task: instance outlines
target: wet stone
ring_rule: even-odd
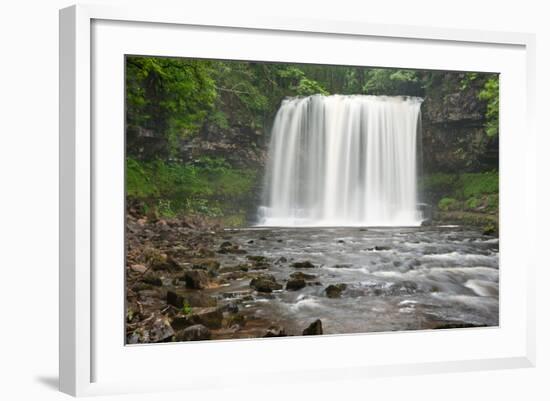
[[[291,266],[295,268],[314,268],[315,266],[312,262],[305,260],[307,261],[300,261],[292,263]]]
[[[336,298],[340,297],[343,291],[347,288],[347,284],[338,284],[334,285],[329,285],[325,290],[327,297],[332,298]]]
[[[269,293],[273,291],[282,289],[282,285],[277,282],[273,275],[266,275],[264,276],[260,276],[254,279],[250,282],[250,286],[256,290],[256,291],[261,292]]]
[[[206,272],[199,270],[193,270],[185,273],[183,278],[186,284],[186,287],[192,289],[203,289],[208,286],[210,281],[208,276]]]
[[[292,291],[296,291],[301,289],[305,287],[306,285],[306,283],[304,279],[291,279],[287,282],[286,287],[286,289]]]
[[[185,328],[184,330],[177,332],[176,337],[176,341],[190,341],[211,340],[211,333],[209,329],[203,325],[198,324]]]
[[[290,275],[291,278],[296,279],[307,280],[311,280],[316,279],[317,276],[313,275],[314,274],[309,274],[301,272],[295,272]]]
[[[266,333],[263,337],[267,338],[274,337],[283,337],[287,336],[286,332],[284,328],[280,326],[273,326],[268,329]]]
[[[303,335],[321,335],[323,334],[322,323],[320,319],[317,319],[312,323],[305,329],[303,331]]]

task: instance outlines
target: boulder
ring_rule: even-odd
[[[198,324],[196,325],[190,326],[180,331],[176,335],[176,341],[192,341],[211,340],[211,333],[209,329],[203,325]]]
[[[263,275],[265,276],[260,276],[251,280],[250,285],[254,289],[259,292],[263,292],[270,293],[275,290],[279,290],[282,289],[282,285],[278,283],[275,278],[271,275]]]
[[[256,255],[247,255],[247,259],[252,261],[255,262],[266,262],[267,260],[268,259],[264,256]]]
[[[227,266],[220,268],[219,273],[227,273],[242,272],[246,272],[249,270],[249,266],[245,264],[238,264],[240,265],[232,266]]]
[[[343,291],[347,288],[347,284],[338,284],[334,285],[329,285],[325,290],[327,297],[332,298],[336,298],[340,297]]]
[[[305,260],[307,261],[300,261],[292,263],[291,266],[295,268],[314,268],[315,266],[312,262]]]
[[[162,286],[163,284],[162,279],[154,274],[152,273],[148,273],[141,277],[141,281],[147,284],[154,286]]]
[[[167,291],[167,295],[166,300],[167,304],[171,305],[179,309],[183,309],[185,305],[192,307],[212,307],[217,305],[216,299],[206,294],[199,292],[193,292],[193,293],[180,290],[173,289]]]
[[[164,317],[162,317],[155,320],[150,330],[149,334],[149,338],[150,342],[162,342],[171,341],[175,333],[168,319]]]
[[[239,247],[238,245],[235,245],[228,241],[224,241],[220,246],[218,250],[218,253],[225,254],[246,254],[247,252]]]
[[[287,290],[295,291],[299,290],[305,287],[306,285],[306,283],[304,279],[291,279],[287,282],[286,287]]]
[[[283,337],[287,336],[286,332],[284,328],[280,326],[271,326],[263,337],[265,338],[276,337]]]
[[[291,278],[296,279],[308,280],[312,280],[316,278],[316,276],[312,274],[309,274],[301,272],[295,272],[290,275]]]
[[[303,331],[303,335],[321,335],[323,334],[322,323],[320,319],[317,319],[312,323],[305,329]]]
[[[149,343],[169,342],[173,339],[175,332],[167,318],[163,317],[158,317],[151,324],[144,327],[139,327],[130,334],[127,339],[128,344]]]
[[[201,308],[193,309],[191,314],[184,316],[177,316],[172,321],[172,327],[178,331],[190,326],[197,325],[202,325],[212,329],[218,329],[222,327],[223,313],[219,308],[212,307],[210,308]]]
[[[147,267],[141,264],[134,264],[130,266],[130,268],[131,270],[137,273],[141,273],[141,274],[145,273],[148,269]]]
[[[203,271],[199,270],[192,270],[187,272],[186,272],[183,278],[186,284],[186,287],[192,289],[203,289],[207,287],[210,283],[209,277],[207,273]]]
[[[220,264],[217,260],[213,259],[205,259],[203,260],[198,260],[193,264],[192,268],[196,270],[205,270],[210,272],[215,271],[220,268]]]

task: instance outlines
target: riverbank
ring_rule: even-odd
[[[128,344],[213,339],[249,338],[312,334],[328,334],[463,327],[498,325],[498,239],[471,228],[317,228],[224,229],[219,225],[201,218],[151,219],[132,213],[127,220],[127,340]]]
[[[420,190],[425,202],[431,205],[433,210],[432,221],[433,225],[454,224],[478,227],[487,234],[498,234],[499,228],[499,176],[497,171],[490,171],[478,173],[450,174],[439,173],[423,176],[419,181]]]

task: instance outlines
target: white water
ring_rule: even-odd
[[[418,226],[422,220],[417,205],[417,130],[422,99],[418,98],[355,95],[349,96],[336,95],[330,96],[315,95],[309,97],[284,100],[275,118],[269,149],[269,158],[266,174],[264,206],[259,208],[259,225],[268,226]]]

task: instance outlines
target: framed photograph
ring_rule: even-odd
[[[533,35],[380,25],[354,22],[250,18],[237,21],[147,9],[117,9],[101,6],[74,6],[60,11],[60,390],[75,395],[186,389],[231,385],[244,374],[256,382],[315,380],[534,366],[534,296],[532,242],[525,233],[533,231],[535,179],[533,116]]]

